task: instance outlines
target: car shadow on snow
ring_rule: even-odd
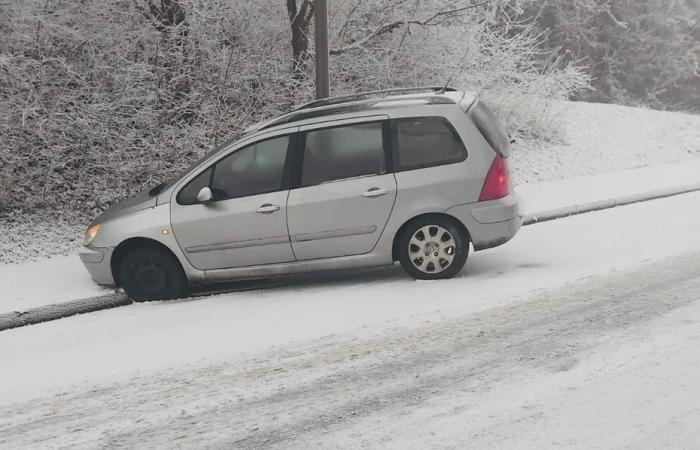
[[[243,280],[213,284],[194,291],[188,297],[176,300],[173,302],[182,303],[202,300],[216,296],[241,292],[285,290],[286,289],[299,289],[310,290],[320,288],[336,287],[339,289],[373,283],[414,282],[429,283],[450,281],[448,280],[415,280],[403,271],[400,265],[397,263],[391,266],[385,266],[290,275],[264,279]],[[491,278],[496,278],[512,270],[539,268],[545,265],[535,263],[531,264],[513,265],[505,264],[500,258],[492,256],[481,261],[468,260],[464,269],[451,280],[461,280]],[[174,301],[153,303],[168,304]]]
[[[217,295],[264,290],[288,289],[293,288],[313,289],[334,286],[340,287],[357,284],[405,280],[413,280],[397,265],[390,266],[312,273],[283,276],[265,279],[243,280],[213,284],[194,291],[186,298],[175,300],[177,302],[186,302],[202,300]],[[165,304],[171,302],[160,302]]]

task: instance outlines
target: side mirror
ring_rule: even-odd
[[[204,187],[202,188],[201,188],[197,195],[197,201],[201,203],[205,203],[209,202],[213,200],[213,195],[211,189],[208,187]]]

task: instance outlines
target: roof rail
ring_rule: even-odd
[[[375,98],[381,97],[385,94],[397,95],[426,92],[435,93],[442,93],[448,91],[457,91],[454,88],[442,86],[429,86],[427,87],[401,88],[396,88],[363,92],[342,96],[321,99],[305,104],[294,110],[295,111],[319,107],[329,106],[339,104]]]
[[[345,102],[304,109],[298,109],[252,127],[249,131],[257,131],[279,125],[295,121],[330,115],[368,110],[376,105],[384,103],[388,103],[387,107],[397,107],[402,105],[402,103],[387,101],[382,96],[375,99],[371,98]],[[411,100],[416,101],[421,101],[428,105],[443,104],[455,104],[453,100],[446,97],[428,96],[412,97]]]

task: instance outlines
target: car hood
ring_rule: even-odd
[[[106,221],[142,210],[154,207],[157,205],[158,195],[151,196],[148,191],[142,191],[134,196],[118,202],[110,207],[95,219],[95,223],[102,223]]]

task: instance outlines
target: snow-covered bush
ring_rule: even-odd
[[[42,211],[94,213],[116,199],[175,175],[192,161],[250,124],[312,99],[314,91],[312,61],[295,68],[292,56],[288,2],[281,0],[229,1],[203,0],[101,0],[83,1],[9,0],[0,20],[0,214]],[[541,98],[563,98],[585,85],[585,77],[573,66],[543,65],[538,62],[538,38],[526,30],[513,36],[504,34],[492,26],[492,11],[483,6],[456,8],[447,0],[355,0],[330,3],[332,94],[387,87],[443,84],[454,71],[453,86],[480,90],[496,105],[512,130],[527,134],[550,135],[542,119],[544,107]]]

